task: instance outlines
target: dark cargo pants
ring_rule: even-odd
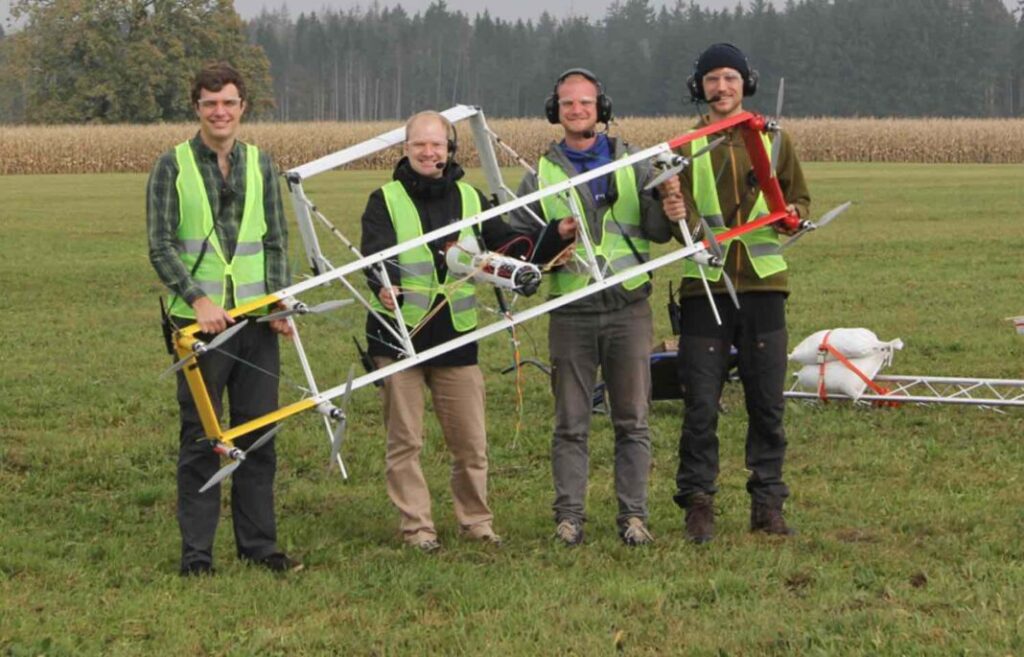
[[[249,324],[217,350],[209,352],[198,359],[207,389],[218,417],[222,416],[224,390],[230,398],[230,426],[235,427],[278,408],[279,340],[267,325],[250,320]],[[178,519],[182,541],[181,566],[199,562],[212,564],[214,539],[220,513],[220,484],[201,494],[197,491],[221,466],[220,458],[207,440],[196,408],[183,375],[179,373],[177,395],[180,411],[180,444],[177,471],[178,501]],[[241,557],[258,560],[277,551],[273,488],[276,467],[275,438],[247,456],[244,463],[231,476],[231,508],[237,555]],[[235,440],[235,445],[244,449],[273,426],[269,426]],[[191,320],[177,320],[178,325],[187,325]]]
[[[735,345],[738,351],[738,371],[744,390],[748,424],[746,439],[746,466],[749,471],[747,489],[754,502],[780,507],[789,492],[782,478],[786,441],[783,425],[785,376],[787,368],[787,333],[785,323],[785,296],[781,293],[764,292],[739,295],[740,309],[736,309],[726,295],[716,295],[715,300],[723,321],[722,327],[716,324],[706,298],[689,298],[682,301],[682,321],[678,355],[679,379],[683,388],[684,416],[679,445],[676,503],[683,507],[689,495],[697,493],[713,494],[718,491],[715,483],[719,473],[719,442],[717,433],[719,401],[727,375],[730,346]]]
[[[618,510],[617,521],[621,528],[631,516],[647,519],[647,493],[651,456],[648,422],[650,383],[649,355],[653,332],[649,302],[645,299],[610,313],[553,313],[550,320],[549,347],[553,368],[552,383],[555,396],[555,425],[552,446],[552,467],[555,490],[554,513],[556,522],[567,519],[585,522],[585,503],[589,464],[588,440],[593,404],[593,392],[599,365],[606,384],[615,439],[614,454],[614,473]]]

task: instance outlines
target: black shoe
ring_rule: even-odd
[[[761,503],[752,501],[751,507],[750,528],[751,532],[761,532],[772,535],[785,536],[793,536],[796,532],[786,524],[781,503]]]
[[[696,544],[706,544],[714,539],[714,504],[712,496],[704,493],[696,493],[691,495],[686,499],[685,524],[685,535],[687,540]]]
[[[180,573],[181,577],[197,577],[212,576],[215,574],[215,570],[209,562],[196,561],[181,566]]]
[[[302,563],[289,557],[285,553],[277,552],[257,560],[253,560],[254,564],[262,567],[276,573],[299,572],[305,567]]]

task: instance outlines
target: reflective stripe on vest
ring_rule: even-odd
[[[578,217],[580,229],[587,231],[592,243],[596,257],[607,262],[612,274],[639,263],[630,246],[630,241],[643,260],[648,260],[650,247],[640,225],[640,205],[634,167],[626,166],[614,171],[615,183],[618,196],[601,218],[601,242],[594,240],[585,217]],[[546,276],[550,281],[550,294],[557,296],[582,288],[590,282],[589,270],[582,266],[574,259]],[[540,160],[538,168],[538,188],[565,182],[569,177],[561,167],[544,155]],[[574,215],[563,194],[549,195],[540,201],[545,219],[549,222]],[[651,278],[644,272],[621,283],[625,289],[632,290],[642,285]],[[584,206],[574,186],[569,191],[577,207],[583,212]],[[579,257],[586,258],[586,250],[581,241],[577,239],[576,252]]]
[[[705,153],[692,160],[693,180],[692,192],[699,212],[705,219],[716,235],[727,231],[721,209],[710,153]],[[757,277],[762,279],[787,269],[787,265],[782,255],[777,252],[780,242],[777,232],[771,226],[764,226],[733,239],[738,239],[747,252]],[[765,215],[769,212],[763,193],[759,193],[748,218],[736,225],[741,225]],[[683,277],[699,278],[698,266],[687,258],[683,262]],[[725,263],[722,268],[705,267],[705,273],[709,281],[719,281]],[[707,136],[691,141],[692,152],[697,152],[707,145]],[[765,150],[770,151],[770,141],[766,135],[761,134]],[[725,241],[722,246],[727,258],[732,239]]]
[[[233,308],[267,295],[263,243],[266,227],[264,208],[264,181],[259,165],[259,150],[253,145],[244,144],[246,156],[244,207],[236,247],[230,262],[226,259],[214,226],[211,204],[190,144],[187,140],[174,148],[179,172],[176,181],[179,206],[179,222],[176,236],[179,257],[189,271],[195,270],[192,277],[195,282],[212,301],[222,308],[226,308],[226,293],[229,280],[231,285]],[[182,298],[175,298],[170,308],[171,315],[195,319],[195,312]],[[249,314],[265,314],[268,309],[264,308]]]
[[[447,297],[449,311],[454,328],[461,333],[477,327],[475,286],[469,282],[456,283],[446,280],[443,286],[438,279],[433,256],[428,245],[421,245],[401,252],[398,257],[399,280],[390,280],[393,286],[400,288],[402,296],[402,316],[407,326],[414,327],[421,322],[440,297]],[[381,188],[396,235],[397,244],[422,236],[422,223],[415,205],[400,181],[392,181]],[[463,219],[479,214],[481,210],[479,195],[472,186],[460,182],[456,184],[459,189]],[[384,307],[375,295],[369,302],[378,313],[394,318],[395,314]],[[466,227],[459,233],[459,239],[473,238],[474,234],[471,227]]]

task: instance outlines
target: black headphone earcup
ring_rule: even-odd
[[[755,95],[758,85],[759,75],[757,70],[753,69],[749,69],[749,73],[744,82],[743,92],[745,97],[749,97]]]
[[[686,82],[686,86],[690,94],[691,101],[698,101],[705,100],[702,85],[695,75],[690,75]]]
[[[610,97],[603,93],[598,95],[597,104],[597,121],[601,123],[608,124],[612,117],[612,101]]]
[[[545,115],[550,124],[559,124],[558,99],[556,94],[552,93],[546,100],[544,105]]]

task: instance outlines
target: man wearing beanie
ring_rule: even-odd
[[[695,543],[706,543],[714,537],[714,498],[719,466],[717,426],[720,397],[727,373],[731,345],[739,351],[739,374],[743,385],[748,421],[746,448],[747,489],[751,497],[750,531],[786,536],[792,533],[783,516],[783,504],[789,493],[782,476],[786,442],[783,426],[787,341],[784,304],[789,293],[786,262],[777,251],[779,223],[727,242],[724,269],[705,269],[722,322],[719,326],[706,299],[696,264],[685,260],[680,293],[682,315],[678,365],[686,409],[680,438],[676,501],[685,511],[686,538]],[[690,230],[694,230],[702,216],[716,233],[745,224],[768,212],[752,168],[739,127],[721,133],[727,139],[713,150],[694,159],[680,176]],[[697,128],[744,112],[743,101],[757,90],[757,75],[739,48],[725,42],[709,46],[698,58],[688,85],[693,101],[707,104]],[[776,171],[788,207],[803,217],[808,216],[810,199],[805,180],[787,133],[776,133],[769,138],[782,140]],[[728,297],[722,270],[734,281],[740,305],[738,310]],[[708,141],[705,137],[687,144],[687,154],[700,150]]]

